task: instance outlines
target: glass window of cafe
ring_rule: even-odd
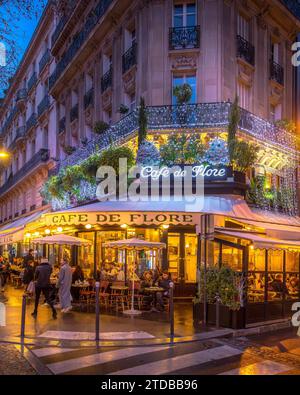
[[[97,270],[104,268],[108,271],[122,270],[125,272],[127,269],[127,278],[135,258],[133,251],[122,249],[109,248],[104,246],[106,243],[135,237],[144,240],[156,242],[160,242],[161,233],[159,229],[129,228],[125,230],[106,230],[94,232],[88,232],[80,233],[78,237],[86,238],[92,242],[91,246],[79,248],[79,263],[86,271],[90,270],[89,274],[93,276],[94,266],[94,260],[96,256],[96,264]],[[147,270],[156,268],[161,262],[158,251],[145,249],[137,252],[137,261],[136,272],[139,277]],[[95,243],[96,245],[96,253],[95,255],[94,248]]]
[[[268,301],[298,300],[299,296],[299,253],[294,251],[272,250],[268,250],[250,249],[249,253],[248,278],[248,302],[252,303],[263,302],[265,301],[265,295]]]

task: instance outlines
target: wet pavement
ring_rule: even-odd
[[[73,311],[68,314],[61,314],[58,309],[58,319],[53,321],[51,310],[48,306],[40,305],[37,319],[35,320],[31,315],[33,307],[33,300],[27,302],[25,336],[31,338],[36,337],[55,338],[68,338],[68,332],[72,332],[73,339],[82,339],[90,340],[94,339],[95,327],[95,312]],[[170,332],[169,315],[166,313],[144,312],[141,316],[135,317],[128,317],[119,312],[109,312],[101,309],[100,328],[101,333],[121,332],[121,338],[124,337],[123,333],[128,332],[132,332],[131,339],[135,336],[138,338],[161,338],[168,337]],[[0,327],[0,338],[7,337],[15,337],[20,335],[22,300],[23,290],[9,287],[5,294],[7,298],[6,307],[6,327]],[[192,302],[188,303],[175,303],[175,335],[180,337],[191,336],[202,331],[193,327],[192,308]]]

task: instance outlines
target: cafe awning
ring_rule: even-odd
[[[59,245],[63,245],[82,246],[88,246],[92,244],[92,242],[86,239],[75,237],[69,235],[61,234],[55,234],[57,235],[48,236],[34,239],[31,241],[35,244]]]
[[[228,236],[232,237],[236,239],[241,239],[246,240],[250,242],[254,249],[280,249],[293,250],[300,251],[300,241],[288,240],[283,240],[277,239],[254,233],[240,231],[230,231],[216,230],[216,234],[220,236]]]
[[[0,245],[10,244],[18,242],[23,241],[24,237],[25,227],[31,223],[39,220],[44,213],[48,212],[44,210],[42,211],[36,212],[28,216],[22,217],[16,220],[6,224],[0,228]]]

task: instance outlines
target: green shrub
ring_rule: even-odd
[[[100,121],[96,122],[93,129],[94,133],[99,134],[101,134],[108,130],[110,126],[109,124],[103,121]]]
[[[175,86],[173,89],[173,95],[176,97],[178,106],[179,105],[186,104],[191,100],[192,96],[192,90],[191,86],[187,83],[185,83],[179,86]]]
[[[135,163],[135,159],[133,151],[128,147],[124,146],[117,147],[111,146],[100,154],[99,162],[99,166],[110,166],[114,168],[117,174],[119,174],[119,159],[124,158],[128,159],[127,160],[127,164],[128,168],[132,167]]]

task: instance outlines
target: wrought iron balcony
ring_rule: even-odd
[[[29,130],[37,125],[37,117],[36,113],[32,113],[28,120],[27,119],[26,126],[26,132],[29,131]]]
[[[76,105],[71,108],[70,113],[70,122],[72,122],[78,119],[79,115],[79,107],[77,103]]]
[[[86,41],[92,31],[98,23],[105,13],[111,4],[113,0],[101,0],[90,14],[82,30],[74,37],[73,41],[58,64],[57,65],[55,70],[49,79],[49,87],[51,90],[64,71],[77,54],[82,46]],[[59,33],[57,37],[58,39]]]
[[[19,89],[17,92],[16,97],[16,101],[18,102],[22,100],[25,100],[27,97],[27,91],[24,87],[23,89]]]
[[[45,67],[50,61],[51,57],[50,55],[50,51],[48,48],[42,57],[39,63],[39,72],[41,73]]]
[[[245,39],[239,35],[237,37],[237,57],[244,59],[247,62],[253,66],[255,65],[255,49],[253,45]]]
[[[192,26],[190,27],[174,27],[170,28],[169,33],[169,50],[185,49],[200,48],[200,26]]]
[[[27,87],[28,92],[36,85],[37,81],[37,75],[35,71],[30,78],[28,82]]]
[[[93,105],[94,101],[94,90],[92,87],[84,96],[84,108],[87,109],[88,107]]]
[[[13,140],[9,146],[8,148],[10,152],[11,151],[14,150],[15,147],[17,142],[24,138],[26,132],[26,128],[25,126],[21,126],[16,130],[16,134]]]
[[[59,133],[63,133],[66,129],[66,117],[64,117],[60,119],[59,124]]]
[[[270,60],[270,79],[273,80],[282,85],[284,85],[284,70],[282,66],[272,60]]]
[[[40,117],[48,108],[49,110],[50,104],[50,99],[48,94],[44,96],[44,97],[38,106],[38,117]]]
[[[188,133],[192,130],[198,130],[201,132],[216,130],[216,132],[223,131],[227,131],[232,104],[229,102],[220,102],[216,103],[205,103],[171,106],[161,106],[147,107],[148,127],[149,131],[177,130],[181,132],[185,129]],[[110,145],[111,139],[117,144],[125,141],[134,136],[138,129],[138,109],[134,111],[120,120],[119,122],[112,126],[100,136],[96,135],[83,147],[78,148],[74,153],[66,158],[61,164],[62,167],[79,163],[98,150],[104,149]],[[273,145],[284,151],[288,150],[294,155],[296,155],[296,136],[259,117],[243,109],[240,109],[240,115],[239,130],[243,133],[256,139]]]
[[[111,66],[108,71],[102,76],[101,81],[101,92],[104,93],[108,88],[112,87],[113,71]]]
[[[123,74],[125,73],[137,64],[137,45],[138,44],[134,43],[131,48],[128,49],[125,53],[122,58],[122,66]]]
[[[16,105],[11,111],[9,115],[4,123],[4,124],[1,130],[1,134],[5,132],[11,125],[16,115],[19,111],[18,107]]]
[[[63,29],[68,18],[65,16],[66,17],[62,17],[56,27],[54,32],[51,37],[51,46],[53,47]]]
[[[7,192],[10,188],[16,184],[32,171],[34,169],[39,165],[48,161],[50,157],[50,154],[48,149],[41,149],[28,161],[25,164],[20,170],[10,177],[2,187],[0,187],[0,196]]]

